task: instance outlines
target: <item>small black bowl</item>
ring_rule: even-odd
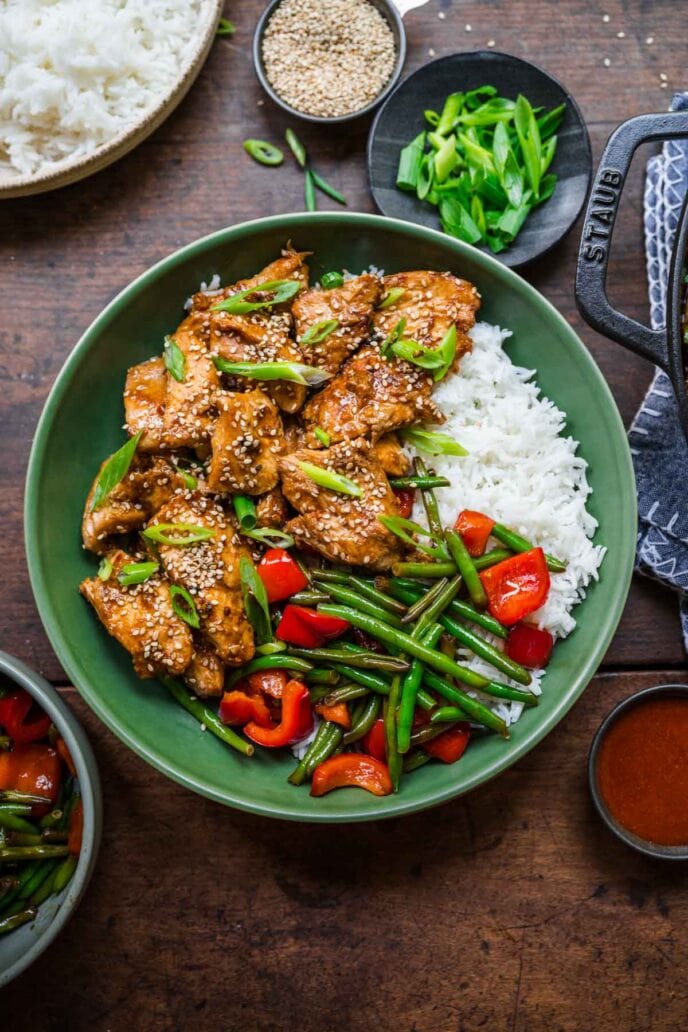
[[[590,790],[597,811],[608,828],[627,845],[644,854],[653,858],[674,860],[688,860],[688,844],[676,846],[665,846],[648,841],[637,836],[623,827],[609,811],[600,792],[597,779],[597,768],[599,751],[603,740],[612,725],[622,713],[638,704],[657,697],[688,697],[688,684],[669,684],[650,687],[636,692],[615,706],[602,722],[593,739],[589,753],[588,770]]]
[[[571,228],[582,210],[591,180],[592,162],[590,141],[583,117],[574,99],[557,80],[535,65],[511,55],[488,50],[453,54],[428,63],[406,78],[391,94],[378,112],[370,131],[367,156],[370,188],[377,207],[383,214],[437,229],[441,228],[436,208],[397,188],[395,184],[400,150],[426,126],[423,112],[427,109],[440,110],[447,95],[458,90],[463,91],[490,84],[502,95],[514,99],[521,92],[535,105],[551,109],[565,102],[566,114],[558,133],[558,145],[550,171],[556,173],[558,180],[553,196],[530,214],[512,246],[494,257],[509,267],[522,266],[541,256],[555,246]]]
[[[262,54],[262,40],[267,25],[273,13],[284,0],[272,0],[267,5],[257,24],[253,37],[252,52],[254,68],[257,77],[262,87],[272,100],[289,115],[311,123],[325,125],[335,125],[352,121],[370,114],[390,93],[397,83],[405,62],[407,46],[405,29],[401,17],[393,0],[371,0],[372,4],[378,9],[388,23],[393,34],[396,53],[395,66],[388,82],[381,92],[367,105],[363,108],[345,115],[329,117],[311,115],[300,111],[290,105],[274,90],[267,77]]]

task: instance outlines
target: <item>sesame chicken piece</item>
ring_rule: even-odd
[[[242,280],[216,291],[208,292],[199,292],[192,296],[192,311],[206,311],[219,302],[243,290],[247,290],[253,287],[258,287],[265,282],[286,279],[299,281],[301,289],[307,289],[309,280],[309,268],[305,261],[312,252],[297,252],[287,245],[280,257],[265,267],[259,272],[253,276]]]
[[[131,436],[143,431],[137,448],[141,451],[156,451],[162,448],[163,417],[167,385],[167,374],[162,356],[157,356],[132,367],[127,372],[124,394],[125,419],[127,433]]]
[[[373,346],[364,346],[345,363],[338,375],[307,403],[303,411],[303,418],[308,431],[307,443],[312,446],[317,442],[312,429],[317,426],[329,434],[332,443],[369,435],[373,441],[390,431],[420,422],[442,423],[445,419],[431,401],[432,379],[430,374],[410,363],[395,357],[388,359],[382,357],[378,348]]]
[[[376,458],[388,476],[398,477],[407,475],[411,470],[411,461],[408,455],[404,450],[396,434],[392,432],[381,436],[373,446],[373,450]]]
[[[302,344],[303,361],[335,373],[346,359],[351,354],[370,336],[373,313],[382,293],[380,278],[366,273],[345,282],[342,287],[325,290],[311,288],[298,295],[292,305],[297,340],[301,340],[310,328],[321,322],[336,320],[339,325],[320,343]]]
[[[112,536],[142,529],[149,517],[177,492],[186,490],[182,479],[169,457],[141,454],[137,451],[126,475],[107,496],[99,508],[92,511],[91,506],[97,483],[103,468],[109,460],[104,460],[88,494],[82,521],[82,537],[84,545],[88,550],[100,554],[107,552],[112,546]]]
[[[169,448],[196,447],[209,438],[217,412],[217,395],[220,388],[220,377],[214,365],[209,349],[210,319],[206,314],[192,314],[183,321],[172,336],[184,356],[185,364],[184,379],[180,382],[167,372],[162,438],[164,446]]]
[[[180,547],[159,543],[157,547],[161,562],[170,581],[185,588],[193,598],[198,612],[202,631],[225,663],[236,666],[250,660],[254,654],[253,631],[244,611],[241,589],[239,559],[249,554],[220,505],[208,496],[187,493],[175,496],[156,513],[149,526],[159,523],[186,524],[211,530],[213,536],[206,540]]]
[[[146,679],[161,675],[179,675],[187,668],[192,658],[192,636],[188,625],[175,614],[171,604],[169,583],[159,572],[140,584],[124,586],[116,579],[124,566],[141,560],[141,556],[130,555],[121,550],[113,550],[107,554],[113,569],[105,582],[97,576],[86,578],[80,585],[81,594],[90,602],[107,631],[132,655],[134,668],[139,678]]]
[[[257,389],[244,393],[225,393],[220,400],[220,414],[215,424],[212,437],[212,455],[207,486],[214,493],[243,493],[251,495],[261,494],[274,488],[278,481],[277,458],[284,449],[284,439],[279,411],[274,403],[263,391]]]
[[[313,548],[332,561],[366,567],[376,570],[387,570],[401,557],[402,549],[398,538],[386,529],[377,519],[378,515],[398,515],[398,507],[385,473],[375,457],[372,446],[363,438],[352,441],[345,441],[324,450],[301,449],[281,459],[279,463],[284,495],[300,515],[288,522],[285,529],[301,544]],[[361,487],[363,495],[357,498],[320,487],[300,469],[298,461],[306,461],[346,476]]]
[[[256,506],[257,522],[258,527],[267,528],[281,529],[287,519],[287,505],[279,486],[257,498]]]
[[[404,292],[395,303],[377,309],[374,316],[374,326],[380,339],[387,337],[402,318],[406,319],[403,336],[429,348],[436,348],[453,322],[457,329],[457,342],[456,361],[473,346],[467,333],[475,323],[475,314],[480,305],[480,295],[472,284],[447,272],[423,271],[408,271],[383,277],[385,295],[393,289],[400,289]]]
[[[202,698],[215,697],[221,696],[223,692],[225,671],[224,664],[211,643],[200,634],[195,634],[194,639],[194,647],[191,661],[184,674],[184,681],[194,694]]]

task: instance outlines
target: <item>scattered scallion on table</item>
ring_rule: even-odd
[[[266,141],[255,139],[246,139],[243,144],[243,148],[254,160],[260,164],[268,166],[275,167],[282,164],[284,160],[284,154],[278,147]]]

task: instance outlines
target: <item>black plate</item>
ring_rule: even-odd
[[[507,266],[518,267],[530,262],[555,246],[572,227],[582,209],[590,183],[592,167],[590,140],[581,112],[571,95],[550,75],[533,64],[510,55],[489,50],[459,53],[435,60],[409,76],[392,92],[377,114],[369,135],[367,160],[370,188],[377,207],[385,215],[441,229],[436,208],[395,187],[399,151],[426,126],[423,114],[425,109],[441,110],[445,98],[451,92],[473,89],[486,84],[493,85],[501,95],[513,98],[522,92],[534,106],[544,106],[547,110],[566,102],[566,114],[558,135],[558,147],[550,170],[558,175],[558,181],[553,196],[529,216],[512,246],[495,257]]]

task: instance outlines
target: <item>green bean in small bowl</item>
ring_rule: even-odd
[[[0,988],[24,971],[53,941],[78,905],[94,869],[101,834],[102,808],[100,785],[95,759],[84,733],[70,709],[51,685],[16,659],[0,651]]]

